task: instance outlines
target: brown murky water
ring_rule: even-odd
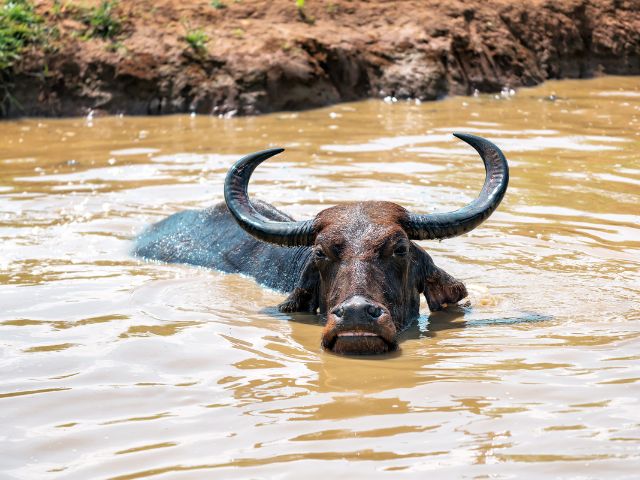
[[[153,478],[345,478],[424,478],[425,472],[443,478],[638,478],[640,451],[640,78],[604,78],[587,81],[554,82],[511,95],[456,98],[429,104],[371,101],[301,113],[234,119],[191,117],[27,120],[0,123],[0,477],[26,479]],[[359,199],[388,199],[422,212],[456,209],[477,195],[483,180],[482,163],[471,148],[451,137],[452,130],[478,133],[500,145],[511,162],[511,185],[501,208],[483,227],[466,236],[442,242],[423,242],[438,264],[469,284],[473,306],[458,314],[424,314],[403,337],[400,354],[375,360],[338,357],[320,350],[320,322],[316,317],[279,315],[273,308],[284,296],[257,286],[251,279],[191,267],[141,262],[129,256],[130,239],[148,224],[178,210],[208,206],[222,200],[222,183],[227,167],[242,154],[271,146],[285,146],[289,150],[257,170],[252,193],[299,217],[307,217],[333,203]]]

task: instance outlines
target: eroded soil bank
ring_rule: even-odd
[[[84,115],[90,111],[144,115],[189,112],[208,114],[254,114],[290,109],[302,109],[374,96],[434,100],[449,94],[498,91],[504,87],[530,86],[552,78],[581,78],[600,74],[640,74],[640,0],[569,0],[524,2],[497,0],[477,2],[308,0],[301,10],[293,0],[243,0],[179,2],[175,0],[120,1],[108,12],[120,27],[111,35],[92,35],[78,16],[79,9],[99,3],[38,1],[35,9],[50,32],[46,45],[29,45],[16,63],[2,73],[3,117]]]

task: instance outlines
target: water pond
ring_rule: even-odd
[[[537,88],[430,103],[367,101],[305,112],[230,119],[204,117],[37,119],[0,122],[0,477],[14,479],[257,478],[377,478],[469,478],[638,478],[640,459],[640,79],[607,77],[584,81],[550,82]],[[284,296],[256,285],[252,279],[192,267],[140,261],[130,256],[131,238],[149,224],[179,210],[209,206],[222,200],[222,183],[228,166],[245,153],[277,145],[288,151],[264,164],[255,174],[251,193],[300,218],[307,218],[331,204],[362,199],[386,199],[420,212],[448,211],[473,200],[483,183],[483,164],[472,149],[451,136],[453,130],[479,134],[501,145],[511,165],[511,183],[505,200],[488,222],[468,235],[440,242],[421,242],[439,265],[468,284],[472,306],[457,312],[430,314],[423,304],[421,318],[403,335],[400,353],[377,359],[339,357],[320,349],[321,319],[310,315],[284,316],[273,308]]]

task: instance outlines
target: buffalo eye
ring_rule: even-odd
[[[314,252],[314,258],[317,260],[326,260],[327,258],[327,256],[322,249],[323,248],[317,248]]]
[[[393,255],[397,257],[403,257],[407,255],[409,251],[409,249],[407,245],[403,244],[396,246],[393,252]]]

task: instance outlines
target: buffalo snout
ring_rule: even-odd
[[[372,302],[361,296],[354,296],[333,309],[331,313],[340,319],[340,322],[345,328],[352,327],[356,328],[363,325],[367,325],[368,323],[376,320],[382,315],[383,307],[376,305]]]
[[[397,347],[396,338],[396,328],[389,311],[386,307],[362,296],[354,295],[329,311],[327,318],[327,323],[323,333],[322,343],[324,347],[338,354],[357,355],[372,355],[394,351]]]

